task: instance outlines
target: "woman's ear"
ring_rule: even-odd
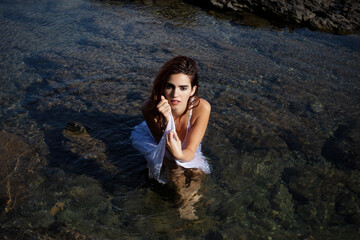
[[[197,87],[198,86],[193,86],[191,91],[191,95],[189,96],[193,96],[196,91]]]

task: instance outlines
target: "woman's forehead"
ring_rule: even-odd
[[[168,83],[169,83],[176,86],[181,85],[191,85],[191,81],[189,76],[185,74],[180,73],[178,74],[174,74],[170,76],[167,82]]]

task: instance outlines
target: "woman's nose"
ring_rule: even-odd
[[[179,90],[176,88],[174,88],[173,93],[173,97],[177,97],[178,95]]]

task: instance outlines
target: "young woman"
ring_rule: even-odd
[[[166,182],[173,186],[179,194],[182,204],[179,209],[182,217],[191,219],[194,218],[192,204],[187,203],[198,199],[197,191],[200,186],[200,176],[204,173],[210,173],[210,168],[206,160],[201,151],[201,141],[205,133],[209,119],[211,108],[210,104],[205,100],[198,96],[198,82],[197,65],[193,59],[183,56],[178,56],[165,63],[156,77],[154,82],[151,96],[143,103],[142,110],[145,121],[141,124],[135,127],[131,135],[131,139],[134,147],[144,154],[148,162],[149,176],[157,180],[162,183]]]

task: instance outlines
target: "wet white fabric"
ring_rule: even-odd
[[[172,155],[166,148],[166,134],[172,130],[176,131],[174,120],[172,114],[170,119],[158,145],[156,141],[153,137],[150,130],[147,125],[145,121],[138,125],[134,127],[130,137],[133,146],[144,155],[147,161],[147,166],[149,170],[149,177],[155,179],[161,183],[165,183],[167,181],[161,177],[161,169],[164,157],[165,156],[169,159],[173,159]],[[192,160],[187,162],[183,162],[180,160],[175,160],[178,165],[185,168],[197,168],[201,170],[206,173],[210,173],[210,168],[208,163],[206,159],[203,155],[201,151],[201,143],[196,150],[194,156]],[[187,137],[188,133],[190,129],[190,121],[192,112],[191,110],[189,117],[187,128],[186,136],[184,141],[182,144],[182,148],[186,147]]]

